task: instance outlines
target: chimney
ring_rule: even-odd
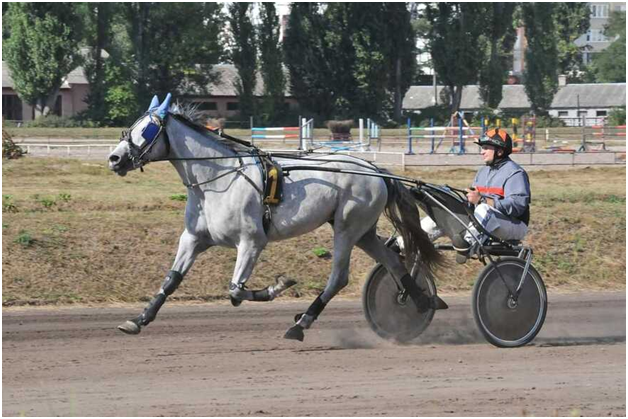
[[[563,74],[562,74],[558,76],[558,86],[561,87],[566,86],[567,84],[567,76]]]

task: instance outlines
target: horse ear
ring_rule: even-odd
[[[166,116],[170,106],[171,99],[172,97],[170,93],[168,93],[165,99],[159,107],[157,111],[157,113],[162,119]]]
[[[159,105],[159,100],[157,95],[155,95],[152,99],[152,100],[148,108],[148,112],[149,111],[153,109],[158,107]]]

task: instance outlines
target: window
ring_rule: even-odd
[[[2,95],[2,114],[4,119],[9,120],[13,120],[22,121],[22,103],[17,95]]]
[[[593,18],[608,18],[609,14],[609,6],[606,4],[591,4],[590,6],[591,10],[591,14],[590,17]]]
[[[558,117],[568,117],[568,111],[558,111]]]
[[[578,111],[578,116],[580,117],[584,116],[586,117],[588,112],[585,110],[583,111]]]
[[[199,106],[196,108],[200,111],[210,111],[217,110],[217,102],[196,102],[193,104]]]
[[[607,115],[607,111],[605,110],[597,110],[596,112],[596,116],[599,117],[606,117]]]
[[[239,110],[239,102],[227,102],[227,110],[230,111],[235,111]]]

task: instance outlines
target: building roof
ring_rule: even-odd
[[[201,92],[191,87],[184,88],[190,95],[209,96],[225,96],[234,97],[238,95],[234,84],[237,80],[238,72],[234,65],[230,64],[214,65],[212,70],[220,75],[217,84],[208,84],[206,92]],[[84,84],[88,84],[82,67],[78,67],[69,73],[65,79],[61,87],[63,89],[70,89],[71,85]],[[2,60],[2,88],[14,88],[14,84],[11,78],[8,65]],[[258,72],[255,93],[256,96],[262,96],[264,85],[261,75]],[[288,83],[286,81],[286,96],[291,96]],[[289,76],[286,71],[286,78]]]
[[[217,83],[208,85],[206,91],[207,92],[201,92],[191,86],[184,88],[190,95],[209,96],[225,96],[232,97],[237,96],[235,85],[238,79],[238,72],[236,68],[233,64],[219,64],[212,67],[212,71],[218,74],[219,78]],[[258,71],[256,79],[256,84],[254,92],[254,96],[262,96],[264,89],[264,83],[261,75]],[[287,97],[291,96],[289,89],[288,74],[285,70],[286,81],[285,94]]]
[[[551,108],[576,108],[579,96],[580,108],[605,108],[626,106],[626,83],[600,83],[598,84],[568,84],[559,88],[552,102]],[[434,86],[412,86],[405,95],[403,102],[403,108],[408,110],[423,109],[434,105]],[[529,109],[531,105],[526,95],[524,85],[504,85],[502,100],[499,105],[498,109]],[[482,103],[477,85],[466,85],[463,90],[460,108],[464,110],[482,108]],[[438,104],[449,103],[449,99],[444,90],[444,86],[437,86]]]
[[[580,108],[604,108],[626,106],[626,83],[601,83],[599,84],[569,84],[559,89],[552,102],[552,108],[574,108],[578,107],[578,100]]]
[[[72,85],[85,84],[89,84],[85,76],[84,71],[82,67],[78,67],[71,71],[66,77],[60,89],[70,89]],[[9,68],[6,62],[2,61],[2,87],[14,89],[14,85],[13,81],[11,77]]]

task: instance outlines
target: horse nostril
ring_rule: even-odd
[[[109,161],[114,164],[118,163],[120,160],[120,156],[114,154],[109,157]]]

